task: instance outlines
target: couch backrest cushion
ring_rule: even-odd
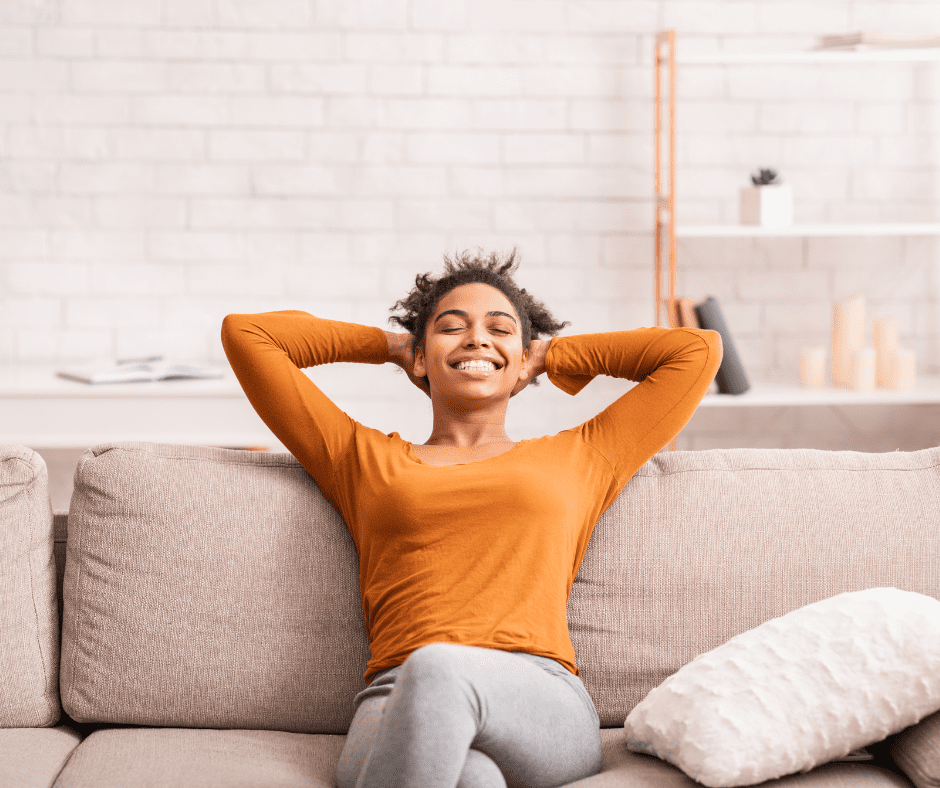
[[[368,651],[359,598],[357,553],[343,522],[296,460],[289,455],[125,442],[91,448],[79,463],[69,519],[64,597],[62,695],[64,708],[76,721],[345,733],[352,715],[351,699],[361,688]],[[568,619],[579,667],[605,726],[621,726],[628,712],[652,689],[694,657],[775,616],[844,591],[887,585],[940,597],[940,449],[882,454],[804,450],[733,450],[661,453],[642,467],[598,523],[568,602]]]
[[[357,553],[344,523],[300,464],[291,455],[141,443],[119,443],[90,448],[79,460],[69,515],[64,591],[61,685],[63,707],[75,721],[183,727],[242,728],[331,733],[345,732],[352,718],[352,697],[365,686],[362,677],[369,654],[359,598]]]
[[[37,453],[23,446],[4,445],[0,447],[0,727],[40,727],[56,724],[61,714],[58,691],[59,645],[55,567],[53,557],[53,517],[49,499],[46,464]]]
[[[887,585],[940,598],[940,449],[877,454],[812,450],[736,449],[661,453],[641,468],[597,525],[568,603],[569,625],[583,679],[596,704],[603,726],[622,725],[627,714],[646,694],[692,658],[769,619],[842,592]]]

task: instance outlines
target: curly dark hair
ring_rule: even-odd
[[[390,316],[389,321],[402,327],[413,336],[413,349],[423,345],[427,324],[441,299],[458,286],[475,283],[487,284],[502,292],[511,303],[521,321],[523,348],[528,349],[532,340],[555,335],[571,322],[558,322],[544,305],[515,283],[512,275],[519,266],[518,251],[514,247],[511,252],[503,256],[496,252],[485,253],[482,249],[466,250],[455,254],[453,258],[444,255],[444,273],[439,278],[427,273],[416,275],[415,286],[407,296],[395,303],[389,312],[401,312]]]

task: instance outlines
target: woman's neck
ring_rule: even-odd
[[[435,410],[432,432],[424,446],[446,446],[464,449],[470,449],[488,445],[512,443],[505,429],[504,418],[491,419],[486,417],[480,418],[480,414],[457,416],[448,415],[443,417]]]
[[[512,443],[505,429],[505,420],[509,400],[469,401],[452,402],[438,400],[432,391],[433,426],[431,434],[424,445],[431,446],[448,446],[461,449],[469,449],[487,445]]]

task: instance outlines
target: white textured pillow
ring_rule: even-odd
[[[811,768],[878,741],[913,724],[940,708],[940,600],[890,587],[840,594],[771,620],[692,660],[651,692],[632,711],[624,722],[628,749],[651,754],[673,763],[695,780],[711,788],[748,785]]]

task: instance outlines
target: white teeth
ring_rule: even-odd
[[[496,365],[490,361],[484,361],[469,361],[461,362],[456,365],[456,369],[460,370],[481,371],[496,371]]]

